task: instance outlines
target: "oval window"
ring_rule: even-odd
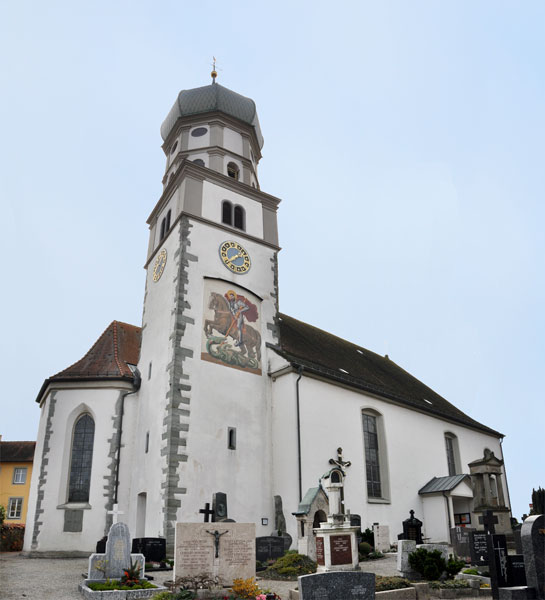
[[[191,136],[194,137],[200,137],[206,134],[208,130],[207,129],[206,127],[198,127],[191,132]]]
[[[176,141],[173,145],[170,152],[171,156],[176,150],[178,145],[178,141]]]

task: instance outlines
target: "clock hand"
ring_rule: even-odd
[[[238,253],[234,255],[230,258],[229,259],[228,257],[226,262],[231,262],[237,258],[242,257],[242,254],[240,253]]]

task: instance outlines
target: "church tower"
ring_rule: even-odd
[[[165,535],[168,549],[172,552],[175,521],[203,521],[199,512],[218,490],[227,494],[229,517],[237,521],[261,523],[262,518],[272,519],[273,509],[270,445],[271,429],[271,397],[265,354],[265,343],[277,344],[276,319],[278,308],[277,254],[278,250],[277,209],[280,200],[261,191],[257,173],[263,140],[254,102],[216,83],[213,71],[213,82],[207,86],[181,91],[161,127],[166,163],[162,194],[149,216],[150,237],[146,265],[146,283],[139,368],[143,381],[130,419],[133,439],[126,444],[133,449],[120,476],[135,537]]]

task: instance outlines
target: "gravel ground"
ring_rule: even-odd
[[[81,596],[78,591],[78,585],[83,579],[82,574],[87,571],[88,559],[49,559],[35,558],[31,559],[24,557],[19,553],[0,553],[0,600],[20,600],[26,598],[34,600],[80,600]],[[359,563],[362,571],[374,573],[378,575],[397,575],[395,554],[389,554],[383,559]],[[297,582],[275,581],[258,578],[258,582],[261,587],[276,593],[284,600],[288,600],[290,589],[296,588]],[[172,571],[149,573],[154,576],[154,582],[161,583],[172,578]]]

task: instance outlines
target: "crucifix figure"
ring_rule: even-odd
[[[345,474],[345,469],[351,466],[351,462],[349,461],[344,461],[342,455],[342,449],[340,446],[337,450],[337,459],[329,459],[329,464],[338,466],[344,476]]]
[[[107,514],[109,514],[113,515],[113,523],[118,523],[119,521],[119,515],[125,514],[124,513],[124,512],[119,510],[119,504],[115,503],[112,510],[107,511]]]
[[[219,558],[219,547],[220,537],[225,534],[229,531],[225,531],[221,533],[217,530],[213,531],[206,530],[207,533],[214,536],[215,554],[215,558]]]
[[[204,514],[204,522],[209,522],[209,517],[214,514],[214,510],[210,509],[210,503],[206,503],[204,508],[199,510],[199,513]]]

